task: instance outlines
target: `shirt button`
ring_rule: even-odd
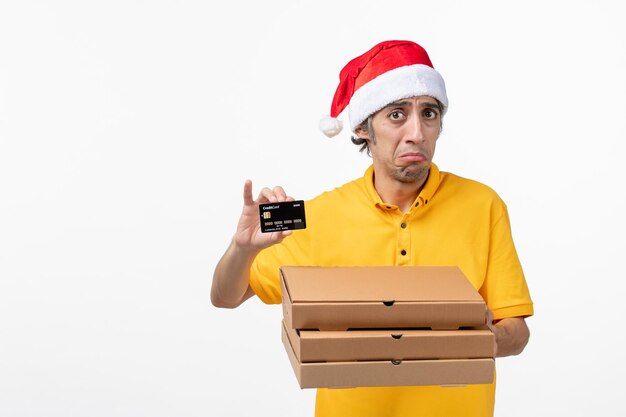
[[[404,230],[407,226],[406,223],[402,223],[401,226]]]
[[[405,251],[407,250],[402,250],[401,253],[402,256],[405,256],[407,252]]]

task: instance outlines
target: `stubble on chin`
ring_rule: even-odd
[[[393,176],[397,181],[408,184],[413,183],[421,183],[425,182],[429,172],[429,167],[420,167],[416,169],[410,169],[413,167],[402,167],[397,169],[393,171]]]

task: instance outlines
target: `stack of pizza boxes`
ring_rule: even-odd
[[[283,308],[282,339],[301,388],[426,385],[450,386],[491,383],[494,378],[495,335],[485,326],[486,304],[458,267],[304,267],[284,266],[280,270],[283,295]]]

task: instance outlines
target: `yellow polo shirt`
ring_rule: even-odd
[[[383,202],[373,186],[373,165],[367,169],[364,176],[306,202],[307,228],[293,233],[279,244],[263,250],[255,259],[251,267],[250,286],[264,303],[281,303],[279,267],[283,265],[336,266],[422,265],[439,266],[459,266],[485,300],[497,319],[533,315],[533,306],[512,238],[506,205],[492,189],[480,183],[441,171],[432,163],[426,184],[408,212],[404,213],[396,206]],[[493,415],[495,383],[460,387],[423,386],[419,387],[369,387],[346,389],[318,389],[316,403],[316,417],[352,417],[449,416],[484,417]]]

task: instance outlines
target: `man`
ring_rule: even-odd
[[[493,190],[482,184],[440,171],[432,160],[448,102],[443,78],[435,71],[425,50],[415,43],[406,41],[386,41],[351,61],[343,69],[331,109],[331,117],[321,122],[320,127],[328,136],[335,136],[342,128],[337,118],[347,107],[351,127],[356,136],[352,140],[372,155],[373,163],[363,177],[307,202],[307,230],[260,234],[258,203],[292,200],[281,187],[263,188],[257,199],[253,201],[251,181],[244,184],[244,208],[233,241],[215,269],[211,296],[213,304],[219,307],[234,308],[255,294],[267,303],[281,303],[278,268],[282,265],[346,266],[407,265],[458,265],[486,301],[490,310],[487,319],[496,336],[497,356],[515,355],[523,350],[530,334],[523,318],[533,314],[533,306],[512,239],[506,206]],[[350,389],[319,389],[316,402],[316,416],[493,416],[495,384],[460,387],[366,387]]]

